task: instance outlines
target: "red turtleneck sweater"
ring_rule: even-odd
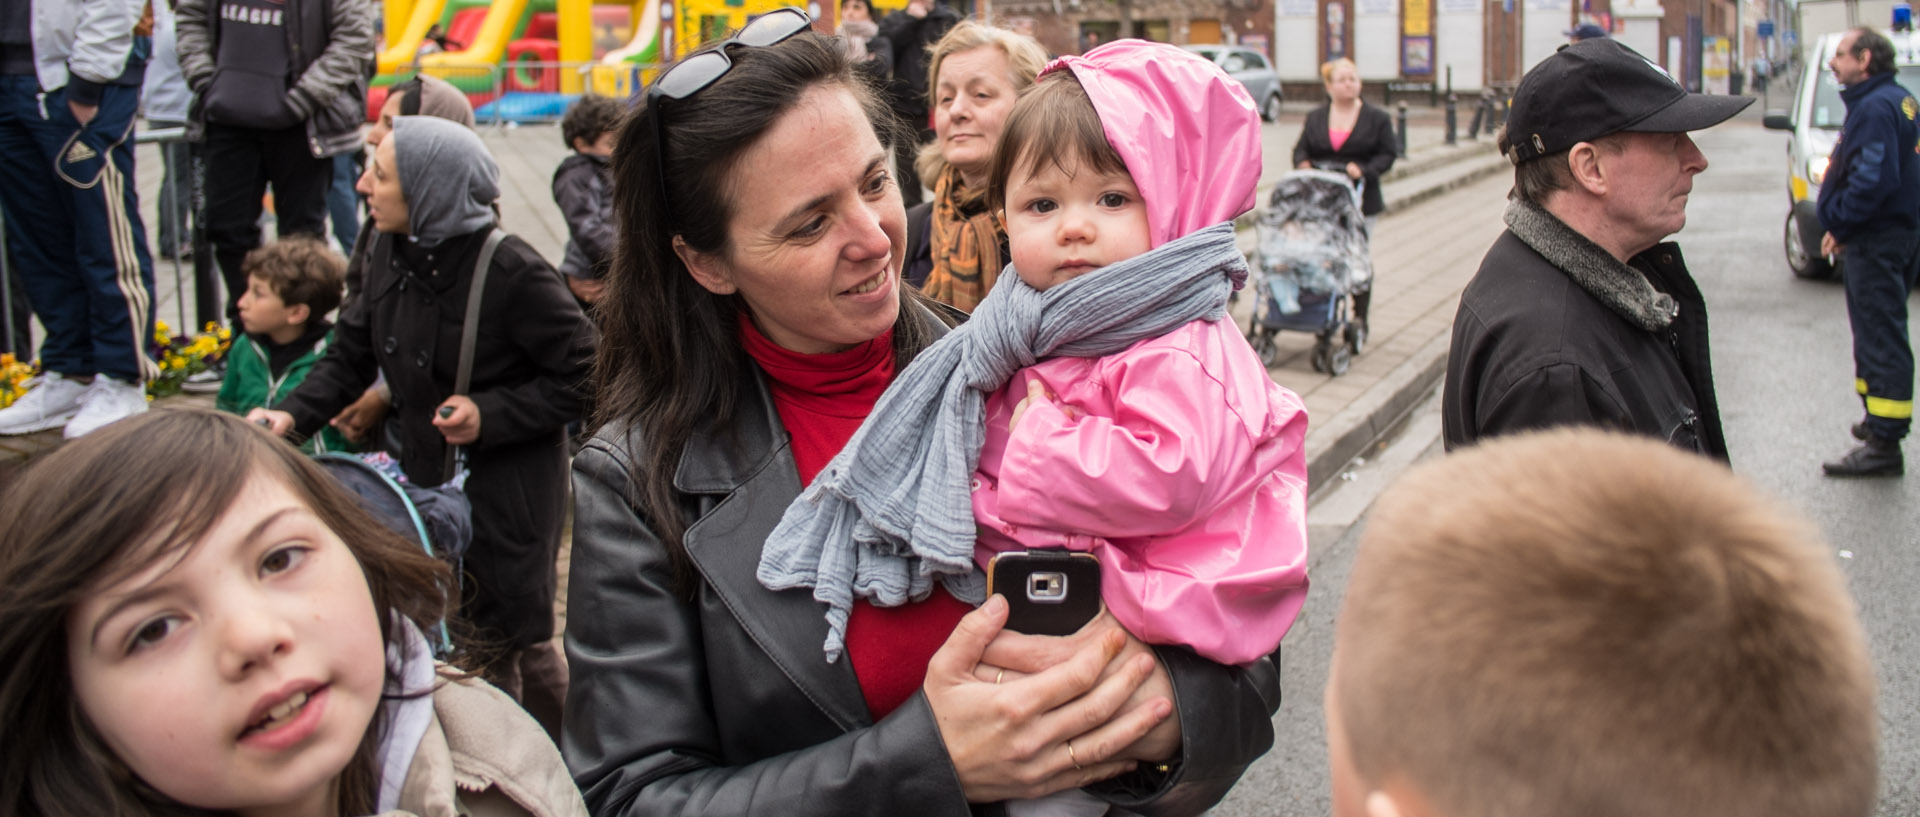
[[[792,352],[769,340],[743,315],[740,334],[745,349],[766,374],[777,413],[788,432],[801,481],[807,485],[848,442],[895,374],[891,331],[844,352],[813,355]],[[907,700],[923,685],[929,660],[971,608],[939,588],[928,600],[891,609],[856,600],[848,625],[846,651],[872,716],[877,722]]]

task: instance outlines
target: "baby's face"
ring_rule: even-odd
[[[1032,174],[1017,171],[1009,180],[1005,198],[1005,219],[1013,265],[1023,281],[1037,290],[1044,290],[1100,268],[1141,254],[1151,249],[1146,206],[1133,180],[1125,173],[1100,173],[1077,159],[1063,169],[1048,162]]]

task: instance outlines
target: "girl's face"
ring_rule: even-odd
[[[1012,261],[1021,279],[1036,290],[1044,290],[1110,264],[1142,254],[1151,248],[1146,206],[1132,178],[1126,173],[1098,173],[1087,162],[1075,160],[1064,170],[1049,162],[1030,174],[1017,171],[1008,180],[1005,219]]]
[[[1019,95],[1012,70],[1004,53],[998,47],[982,46],[947,56],[940,65],[934,110],[934,127],[943,158],[971,180],[987,172],[1004,123]]]
[[[739,294],[759,331],[779,346],[808,355],[840,351],[877,337],[893,326],[898,315],[906,217],[897,184],[888,176],[888,154],[854,95],[841,87],[819,86],[805,92],[799,102],[744,152],[731,177],[733,213],[725,251],[702,254],[675,237],[674,248],[698,283],[715,294]]]
[[[867,4],[864,0],[850,0],[842,5],[841,18],[846,21],[863,22],[871,21],[871,11]]]
[[[69,670],[80,706],[108,747],[139,777],[170,798],[188,806],[247,814],[337,814],[335,780],[353,757],[380,703],[385,667],[380,621],[362,569],[344,543],[282,481],[257,472],[205,537],[112,584],[95,588],[67,619]]]

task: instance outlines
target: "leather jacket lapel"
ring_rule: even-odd
[[[762,548],[744,544],[764,542],[801,488],[797,467],[759,369],[749,364],[741,385],[742,400],[731,440],[696,434],[689,442],[675,477],[676,488],[687,493],[720,494],[685,534],[683,542],[690,559],[747,633],[822,712],[847,731],[871,724],[872,720],[849,659],[826,663],[821,649],[827,638],[826,607],[805,590],[769,591],[755,578]]]

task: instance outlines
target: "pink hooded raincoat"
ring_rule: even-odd
[[[1102,562],[1104,604],[1131,633],[1149,643],[1185,645],[1216,663],[1242,664],[1275,651],[1306,595],[1305,465],[1302,443],[1308,419],[1299,397],[1275,384],[1231,321],[1196,321],[1107,357],[1050,359],[1018,372],[987,400],[987,433],[971,496],[980,531],[975,556],[983,567],[996,552],[1061,547],[1093,553]],[[1071,69],[1082,84],[1147,204],[1152,247],[1250,211],[1261,166],[1259,116],[1244,89],[1208,61],[1176,48],[1127,39],[1053,62],[1046,71]],[[1012,413],[1034,379],[1043,383],[1056,401],[1030,406],[1016,432],[1007,430]]]

